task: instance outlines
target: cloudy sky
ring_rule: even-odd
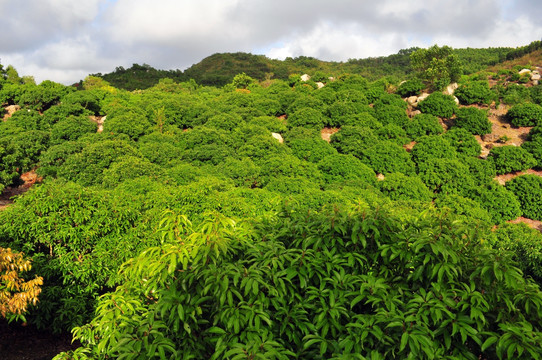
[[[537,0],[426,0],[416,1],[394,0],[129,0],[0,0],[0,63],[13,65],[21,75],[33,75],[38,82],[48,79],[67,84],[73,83],[92,73],[113,71],[117,66],[129,67],[134,63],[147,64],[160,69],[184,69],[216,52],[250,52],[280,59],[302,55],[313,56],[323,60],[343,61],[352,58],[362,58],[387,55],[412,46],[427,47],[435,44],[456,47],[474,47],[521,46],[542,38],[542,7]]]

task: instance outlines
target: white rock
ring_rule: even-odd
[[[454,91],[458,88],[458,84],[457,83],[453,83],[449,85],[448,85],[446,89],[443,92],[444,94],[449,95],[453,95]]]
[[[416,106],[418,102],[418,97],[416,96],[411,96],[406,99],[407,103],[413,106]]]
[[[319,89],[323,88],[325,85],[324,83],[320,82],[316,82],[316,84],[318,88]]]
[[[305,82],[310,80],[311,77],[307,74],[303,74],[302,76],[301,74],[301,80]]]
[[[423,93],[419,96],[418,97],[418,102],[419,102],[426,99],[429,95],[428,93]]]
[[[280,135],[282,134],[276,133],[272,133],[272,137],[278,140],[280,142],[278,143],[283,143],[284,141],[282,136]]]
[[[534,74],[534,72],[531,76],[531,80],[533,81],[537,81],[541,79],[541,75],[539,74]]]
[[[454,96],[455,97],[453,97],[456,104],[459,105],[460,103],[458,98]]]
[[[519,73],[520,75],[526,73],[531,73],[531,70],[529,69],[523,68],[525,69],[520,70]]]

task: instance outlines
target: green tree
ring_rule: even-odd
[[[462,74],[462,65],[457,55],[455,55],[452,48],[448,46],[441,47],[434,45],[427,49],[421,49],[417,50],[410,55],[411,64],[412,68],[416,70],[421,78],[427,82],[433,89],[438,90],[442,89],[452,82],[457,82]]]

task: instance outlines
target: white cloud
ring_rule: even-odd
[[[539,20],[542,10],[535,0],[450,0],[407,2],[400,0],[381,0],[377,2],[362,0],[273,0],[121,0],[0,0],[0,13],[5,14],[0,25],[0,59],[3,64],[11,63],[23,74],[69,83],[77,81],[90,73],[111,71],[117,66],[129,66],[134,63],[146,63],[159,68],[185,68],[216,52],[256,51],[265,48],[265,55],[276,58],[305,55],[330,60],[342,60],[387,55],[412,46],[448,45],[459,47],[519,46],[540,38],[542,30]]]

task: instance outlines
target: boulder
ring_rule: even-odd
[[[540,74],[536,74],[534,72],[531,76],[531,80],[534,81],[539,81],[541,79],[541,75]]]
[[[284,141],[282,136],[280,135],[282,134],[277,133],[273,133],[271,134],[273,138],[277,139],[280,142],[278,143],[283,143]]]
[[[412,106],[416,106],[418,102],[418,97],[416,96],[411,96],[406,99],[407,103],[411,105]]]
[[[319,89],[323,88],[325,85],[324,83],[320,82],[316,82],[316,84],[318,88]]]
[[[454,99],[454,101],[458,106],[460,103],[459,99],[455,96],[453,97]]]
[[[413,117],[422,113],[421,112],[420,110],[414,110],[416,111],[412,111],[410,114],[412,118]]]
[[[531,70],[529,69],[523,68],[525,69],[520,70],[519,73],[521,75],[527,73],[531,73]]]
[[[443,92],[444,94],[449,95],[453,95],[454,91],[458,88],[458,84],[455,82],[451,84],[447,86],[447,87]]]
[[[419,102],[426,99],[430,94],[426,93],[422,93],[419,97],[418,95],[418,102]]]
[[[310,75],[306,74],[304,74],[300,76],[301,80],[305,82],[310,80],[311,76],[310,78]]]

